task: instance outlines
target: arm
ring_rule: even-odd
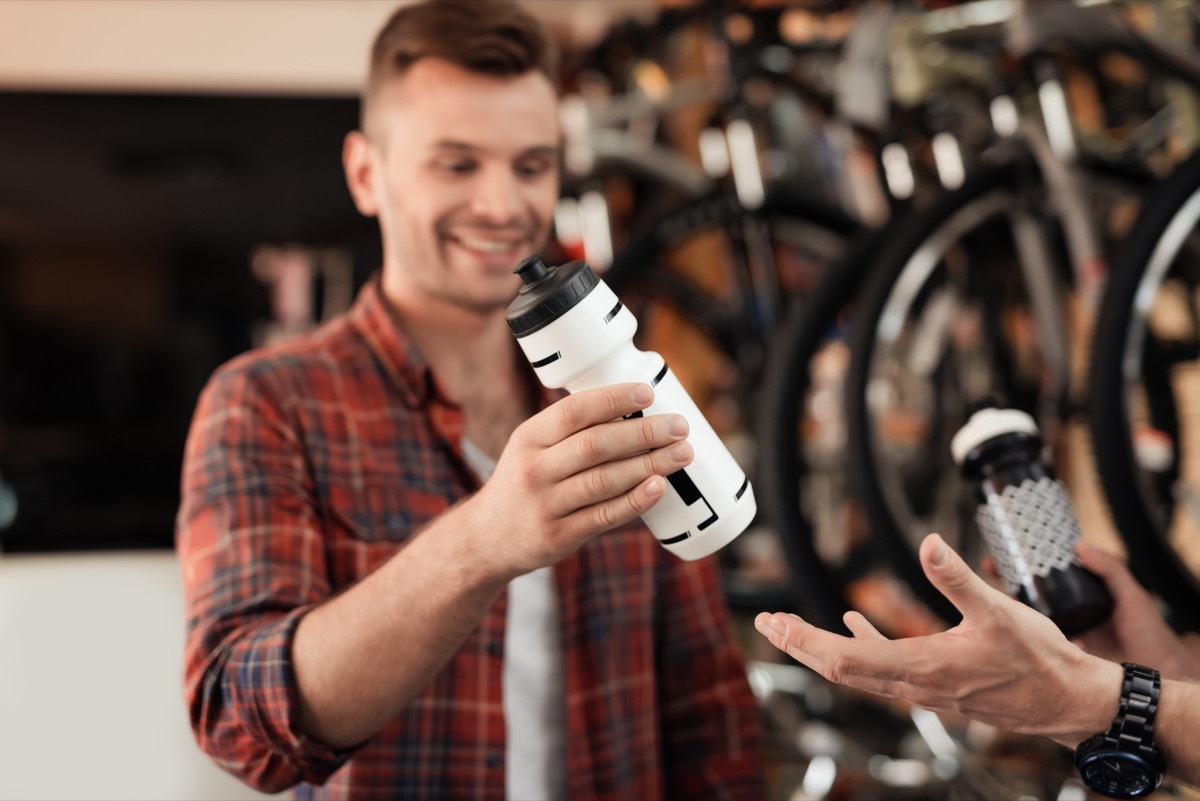
[[[276,791],[302,780],[322,782],[349,754],[337,751],[368,739],[421,691],[470,633],[510,578],[561,558],[591,537],[635,517],[658,499],[664,475],[691,461],[686,445],[682,462],[671,458],[666,447],[685,435],[669,431],[670,416],[619,419],[650,404],[651,395],[644,385],[622,385],[566,398],[519,427],[485,488],[420,531],[375,573],[332,600],[324,577],[323,546],[301,445],[270,391],[246,372],[220,373],[201,398],[187,451],[179,543],[184,566],[189,624],[187,686],[197,740],[218,762],[256,787]],[[469,532],[498,527],[507,547],[484,553],[461,544]]]
[[[625,384],[566,397],[517,428],[497,463],[496,472],[480,491],[431,523],[374,574],[300,620],[293,652],[300,689],[302,729],[324,742],[343,747],[368,738],[392,718],[433,679],[483,617],[492,602],[511,579],[562,559],[594,536],[638,517],[662,495],[662,476],[691,461],[690,445],[682,462],[672,458],[666,447],[685,436],[686,428],[674,434],[667,429],[672,417],[660,415],[631,420],[620,419],[648,405],[653,396],[645,385]],[[491,529],[504,548],[478,549],[473,534]]]
[[[744,660],[735,640],[720,581],[716,559],[709,558],[687,563],[663,550],[660,559],[659,618],[657,656],[661,695],[664,752],[665,792],[667,797],[692,798],[757,799],[765,797],[764,766],[761,760],[761,722],[757,702],[750,689]]]
[[[1073,749],[1088,737],[1107,729],[1116,713],[1123,673],[1120,665],[1091,655],[1070,643],[1048,618],[986,584],[935,534],[923,542],[920,555],[927,576],[964,616],[960,625],[935,635],[888,641],[857,612],[847,613],[846,623],[854,636],[847,638],[819,629],[793,615],[761,614],[755,624],[777,647],[832,681],[877,694],[894,697],[924,708],[964,716],[1012,731],[1045,736]],[[1189,721],[1200,719],[1200,686],[1165,680],[1161,697],[1155,738],[1166,757],[1171,774],[1189,783],[1200,780],[1200,739]]]

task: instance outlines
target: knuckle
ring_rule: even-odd
[[[539,470],[536,462],[529,461],[522,464],[518,471],[518,479],[524,487],[536,487],[539,482]]]
[[[589,488],[594,495],[603,498],[607,498],[611,496],[613,489],[613,482],[611,474],[606,470],[593,470],[588,477],[588,484]]]
[[[602,530],[606,530],[616,525],[616,518],[615,511],[611,504],[600,504],[595,509],[594,515],[597,526]]]
[[[844,682],[849,677],[856,675],[857,659],[849,654],[843,652],[838,654],[828,663],[825,675],[829,680],[839,684]]]
[[[581,424],[583,417],[582,411],[578,402],[572,402],[575,398],[569,397],[557,404],[559,421],[563,427],[569,430],[573,430]]]
[[[614,388],[604,394],[605,409],[608,414],[608,419],[613,419],[622,416],[624,409],[622,399],[622,394]]]
[[[594,431],[589,431],[584,433],[577,438],[577,453],[589,464],[598,461],[603,452],[599,438]]]
[[[656,434],[653,422],[645,418],[642,418],[638,427],[638,441],[641,446],[647,449],[652,448],[656,441]]]

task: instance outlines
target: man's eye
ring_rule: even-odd
[[[449,162],[439,162],[437,166],[440,170],[458,175],[465,175],[470,173],[474,170],[475,166],[473,162],[463,161],[451,161]]]
[[[519,176],[524,177],[537,177],[545,174],[550,168],[550,162],[538,161],[536,162],[528,162],[517,165],[516,171]]]

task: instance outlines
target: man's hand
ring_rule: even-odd
[[[688,432],[686,418],[672,414],[623,419],[649,406],[653,399],[651,387],[640,383],[627,383],[586,391],[564,398],[526,421],[514,431],[491,478],[470,502],[472,519],[506,532],[495,548],[499,572],[514,577],[560,560],[597,535],[636,518],[653,506],[664,493],[665,476],[689,465],[694,452],[684,440]]]
[[[1155,667],[1167,678],[1195,678],[1200,676],[1200,666],[1195,663],[1196,657],[1163,619],[1154,599],[1133,577],[1123,560],[1080,539],[1077,549],[1081,564],[1103,580],[1114,599],[1114,609],[1110,619],[1077,637],[1074,641],[1089,652],[1114,661],[1131,661]]]
[[[793,615],[760,613],[755,626],[777,647],[834,682],[881,695],[895,697],[930,710],[963,716],[1013,731],[1048,736],[1069,747],[1106,728],[1115,715],[1123,674],[1119,665],[1089,655],[1068,641],[1048,618],[986,584],[936,535],[929,535],[919,551],[926,576],[964,615],[960,625],[934,635],[889,641],[858,612],[847,613],[844,621],[854,636],[850,638],[824,631]]]

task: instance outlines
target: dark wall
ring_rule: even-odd
[[[379,264],[376,224],[357,215],[345,186],[340,163],[342,137],[357,124],[357,100],[349,98],[0,93],[0,480],[17,493],[18,511],[12,526],[0,532],[0,545],[5,551],[171,547],[183,441],[198,392],[214,367],[251,346],[254,332],[272,316],[268,287],[250,271],[251,253],[260,246],[298,244],[349,253],[357,286]]]

